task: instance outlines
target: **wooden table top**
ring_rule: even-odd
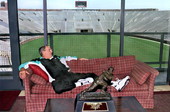
[[[122,97],[113,97],[113,100],[115,104],[116,110],[116,112],[146,112],[146,111],[137,100],[134,96],[126,96]],[[45,111],[43,112],[74,112],[74,111],[75,103],[74,105],[75,99],[73,98],[57,98],[59,99],[55,98],[57,99],[48,99],[46,104]]]

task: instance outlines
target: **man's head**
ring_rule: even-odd
[[[50,46],[43,46],[39,48],[39,54],[44,58],[48,59],[52,57],[52,52],[53,52]]]

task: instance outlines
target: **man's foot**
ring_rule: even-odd
[[[84,85],[90,84],[94,81],[93,78],[89,77],[85,79],[80,79],[75,83],[76,87]]]
[[[126,77],[120,80],[115,81],[115,83],[113,80],[112,84],[113,82],[112,86],[114,86],[116,90],[120,92],[121,91],[123,90],[125,86],[129,83],[130,78],[131,77],[127,76]]]

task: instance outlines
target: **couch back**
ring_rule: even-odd
[[[133,68],[135,63],[135,56],[118,56],[120,57],[115,57],[101,58],[85,60],[73,60],[66,63],[70,66],[71,71],[77,73],[97,73],[95,74],[100,75],[103,71],[108,69],[110,67],[114,67],[115,70],[114,70],[113,74],[129,74]]]

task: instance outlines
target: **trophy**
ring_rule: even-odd
[[[110,93],[107,92],[107,87],[110,85],[113,78],[113,74],[112,74],[114,69],[115,68],[111,67],[107,70],[102,72],[102,74],[94,80],[94,81],[89,87],[84,90],[79,94],[77,96],[75,102],[75,112],[102,112],[100,111],[109,112],[116,112],[113,99],[112,98],[110,94]],[[96,92],[99,88],[100,90],[100,92]]]

